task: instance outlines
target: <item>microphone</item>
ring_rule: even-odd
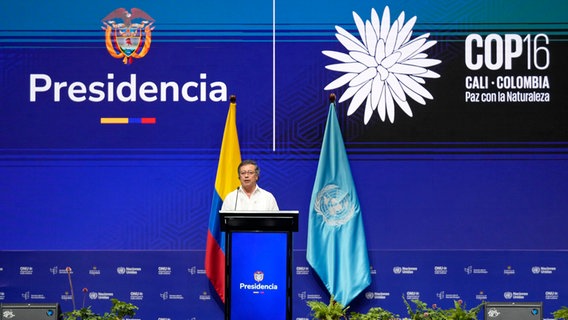
[[[236,194],[235,201],[234,209],[236,212],[237,205],[238,195],[240,190],[240,186],[238,186],[236,190]]]

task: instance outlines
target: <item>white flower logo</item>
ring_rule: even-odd
[[[352,98],[346,115],[352,115],[365,101],[364,124],[368,123],[372,114],[376,109],[383,123],[387,115],[392,124],[395,118],[395,102],[408,116],[412,117],[412,111],[407,100],[407,96],[423,105],[427,104],[424,98],[433,99],[432,95],[422,86],[425,82],[424,78],[439,78],[439,74],[427,69],[442,62],[436,59],[429,59],[424,51],[436,44],[436,41],[427,41],[429,33],[417,37],[411,40],[412,29],[416,21],[416,16],[404,23],[404,11],[392,25],[390,25],[390,12],[387,5],[384,10],[381,22],[374,8],[371,13],[371,21],[364,22],[354,11],[353,16],[359,33],[361,37],[361,41],[339,26],[336,26],[336,37],[345,48],[349,50],[349,54],[335,51],[323,50],[323,54],[342,63],[327,65],[327,69],[346,73],[328,84],[324,90],[334,90],[348,83],[348,87],[339,99],[339,103]]]

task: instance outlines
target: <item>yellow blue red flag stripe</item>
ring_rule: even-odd
[[[128,118],[122,117],[124,118],[114,118],[102,117],[104,118],[100,118],[100,124],[155,124],[156,122],[156,118],[145,117],[143,118],[134,118],[132,117]]]

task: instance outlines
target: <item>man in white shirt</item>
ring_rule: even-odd
[[[238,188],[227,195],[224,200],[222,206],[221,211],[278,211],[279,209],[275,198],[272,193],[261,188],[256,184],[259,179],[260,170],[255,160],[244,160],[238,167],[238,176],[241,184]]]

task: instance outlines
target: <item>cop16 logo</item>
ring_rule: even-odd
[[[537,34],[535,35],[527,34],[524,38],[517,34],[506,34],[503,36],[494,33],[489,34],[484,37],[479,34],[469,34],[465,40],[465,63],[468,69],[473,70],[479,70],[484,67],[490,70],[501,70],[499,69],[512,70],[514,59],[526,59],[526,67],[528,71],[534,68],[541,70],[547,69],[550,63],[550,53],[547,47],[549,43],[549,37],[545,34]]]

